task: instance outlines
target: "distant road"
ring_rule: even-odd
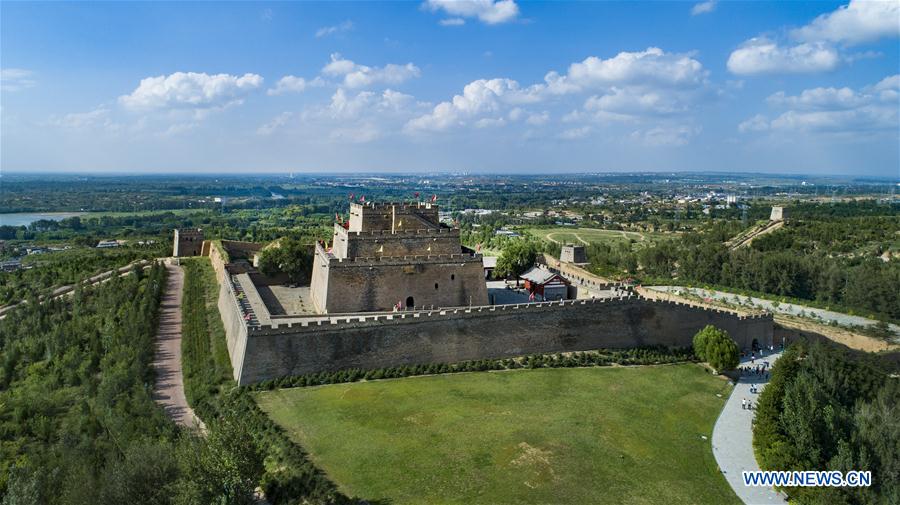
[[[679,286],[644,286],[648,289],[675,294],[686,293],[701,297],[732,303],[737,300],[745,306],[751,305],[775,313],[809,318],[814,315],[816,319],[829,323],[833,321],[842,326],[871,326],[877,324],[876,320],[796,304],[776,302],[761,298],[745,296],[721,291]],[[896,339],[900,343],[900,326],[893,324],[888,324]]]

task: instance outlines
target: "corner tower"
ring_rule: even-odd
[[[319,313],[345,313],[412,309],[416,308],[482,305],[487,303],[487,292],[483,271],[481,255],[461,245],[459,230],[439,224],[437,205],[420,203],[387,203],[351,204],[349,221],[335,224],[332,242],[316,244],[310,292],[314,306]]]

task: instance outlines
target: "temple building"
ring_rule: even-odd
[[[316,244],[310,291],[310,296],[317,313],[348,313],[485,305],[488,300],[481,255],[461,245],[459,229],[440,224],[437,204],[418,203],[351,203],[349,221],[335,224],[332,243]]]

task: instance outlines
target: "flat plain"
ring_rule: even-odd
[[[392,505],[420,503],[547,503],[716,504],[739,503],[715,464],[710,445],[712,427],[731,389],[727,382],[708,374],[696,364],[664,366],[542,369],[453,374],[269,391],[257,394],[259,405],[312,455],[313,460],[349,495]]]

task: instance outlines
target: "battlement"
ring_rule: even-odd
[[[351,231],[336,223],[334,231],[335,235],[348,236],[361,239],[403,236],[432,236],[449,237],[458,236],[460,232],[458,228],[441,227],[439,228],[415,228],[391,230],[387,229],[381,230]]]
[[[368,208],[377,210],[379,209],[404,208],[427,209],[437,209],[438,205],[428,202],[424,202],[420,201],[416,202],[409,202],[398,201],[394,202],[377,202],[355,203],[351,203],[351,209],[356,208]]]
[[[466,319],[476,317],[491,317],[497,315],[514,314],[518,311],[553,310],[560,308],[574,308],[591,305],[628,305],[636,302],[654,305],[694,308],[713,314],[731,315],[738,321],[773,320],[772,313],[748,314],[721,308],[712,308],[698,304],[667,300],[647,298],[631,293],[615,297],[537,302],[501,305],[486,305],[383,313],[334,315],[325,318],[321,317],[299,318],[281,323],[273,320],[272,324],[247,324],[249,336],[287,334],[321,331],[327,329],[348,329],[387,324],[402,324],[406,322],[420,322],[443,319]]]

